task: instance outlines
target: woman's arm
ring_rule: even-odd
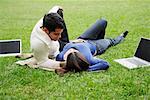
[[[105,61],[101,59],[95,58],[94,57],[91,61],[91,67],[90,65],[88,71],[93,71],[102,70],[106,70],[110,67],[109,66],[108,62]]]

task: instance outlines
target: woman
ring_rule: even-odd
[[[104,70],[108,69],[109,68],[109,64],[105,61],[101,59],[93,57],[96,55],[99,55],[105,52],[109,47],[114,46],[122,41],[123,41],[126,36],[128,32],[129,31],[126,31],[119,36],[113,39],[103,39],[105,34],[106,23],[105,23],[105,27],[101,27],[94,24],[86,33],[90,34],[91,36],[87,39],[82,37],[82,34],[79,38],[79,39],[83,39],[85,40],[79,43],[74,43],[72,42],[67,44],[60,53],[60,54],[57,55],[56,60],[59,61],[66,61],[66,66],[61,69],[56,70],[56,73],[61,74],[63,74],[69,71],[73,71],[78,72],[85,70],[89,71]],[[98,32],[97,29],[102,32],[97,33]],[[104,22],[105,21],[98,21],[100,22]],[[89,39],[91,37],[93,38]],[[104,24],[102,25],[104,26]],[[94,25],[94,29],[93,27]],[[91,34],[90,33],[91,30]],[[88,36],[87,34],[86,36]],[[95,31],[92,31],[93,30]]]

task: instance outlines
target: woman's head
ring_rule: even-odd
[[[85,57],[79,52],[71,52],[68,56],[67,59],[66,68],[69,72],[70,71],[78,72],[86,70],[89,68],[89,64]]]
[[[71,52],[67,57],[66,66],[61,69],[54,71],[58,74],[63,75],[65,73],[70,72],[68,71],[75,72],[79,72],[87,70],[89,68],[89,64],[85,57],[79,52]]]

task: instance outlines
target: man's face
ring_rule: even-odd
[[[61,34],[63,31],[63,29],[57,28],[56,27],[55,32],[51,32],[50,31],[49,36],[51,39],[52,40],[56,41],[60,39],[58,38],[61,38]]]

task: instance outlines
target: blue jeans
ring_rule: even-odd
[[[80,38],[86,40],[96,46],[97,50],[97,54],[95,55],[99,55],[105,52],[109,47],[114,46],[117,44],[118,44],[125,38],[122,36],[118,36],[117,38],[113,39],[104,39],[105,34],[105,30],[107,26],[107,21],[103,19],[100,20],[100,19],[95,22],[97,23],[95,23],[89,28],[80,36],[77,38]]]
[[[99,20],[101,19],[98,20],[89,28],[80,36],[78,38],[86,40],[91,40],[104,39],[105,34],[105,30],[107,26],[107,21],[103,19]]]
[[[78,38],[86,40],[93,40],[104,39],[105,34],[105,30],[107,26],[107,21],[103,19],[99,20],[101,19],[98,20],[89,28],[81,35],[78,37]],[[59,39],[60,45],[60,51],[62,51],[64,46],[68,43],[69,43],[68,32],[67,33],[67,28],[65,24],[65,22],[63,22],[64,24],[64,30],[61,35],[61,38]],[[63,19],[63,14],[60,10],[60,12],[58,12],[61,16]]]
[[[99,55],[104,53],[109,47],[114,46],[118,44],[125,39],[124,38],[123,36],[119,36],[113,39],[104,39],[92,40],[88,40],[89,43],[91,43],[96,46],[97,51],[96,55]]]

